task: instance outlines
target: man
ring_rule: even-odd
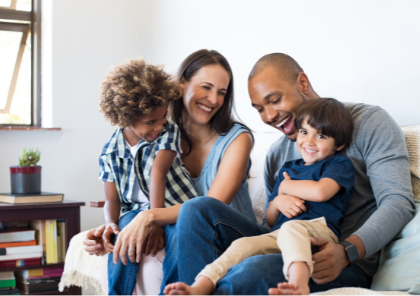
[[[414,215],[414,206],[410,179],[409,160],[404,138],[400,129],[393,119],[381,108],[362,104],[347,104],[354,121],[354,130],[352,142],[345,152],[354,165],[356,174],[353,192],[342,228],[341,244],[335,244],[320,238],[315,238],[310,241],[320,251],[313,255],[314,271],[310,284],[311,293],[341,287],[358,287],[369,288],[379,260],[379,251],[398,234]],[[265,181],[268,195],[273,191],[277,173],[284,163],[300,157],[295,142],[297,134],[294,124],[296,111],[305,101],[320,97],[313,89],[307,76],[295,60],[285,54],[275,53],[262,57],[256,64],[249,75],[248,88],[252,105],[260,114],[262,120],[267,124],[283,132],[285,136],[276,141],[268,151],[265,168]],[[206,264],[210,263],[228,247],[232,241],[240,237],[258,235],[265,232],[249,220],[243,219],[234,211],[212,199],[201,198],[184,203],[177,223],[178,233],[178,270],[179,280],[191,284],[198,273]],[[215,294],[267,294],[269,287],[272,295],[280,292],[275,288],[277,284],[285,281],[282,272],[283,263],[281,254],[271,254],[252,257],[233,267],[216,287]],[[296,215],[301,212],[297,204]]]

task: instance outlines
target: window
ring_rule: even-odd
[[[40,46],[40,0],[0,0],[0,114],[0,125],[23,125],[40,126],[40,81],[39,76],[40,54],[39,50]]]

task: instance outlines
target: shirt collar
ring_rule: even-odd
[[[117,151],[118,156],[121,158],[131,158],[131,154],[128,148],[126,147],[125,142],[123,129],[120,129],[119,126],[116,130],[108,143],[108,146],[103,150],[103,154],[109,154],[115,151]],[[168,122],[164,125],[163,129],[158,138],[154,141],[147,144],[151,144],[159,141],[160,137],[170,129],[170,125],[175,123],[169,118],[168,117]]]
[[[116,151],[119,158],[131,158],[131,154],[129,150],[125,146],[123,129],[117,128],[113,135],[108,143],[107,147],[104,148],[103,153],[104,154],[108,154],[112,153]]]

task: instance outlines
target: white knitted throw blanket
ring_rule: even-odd
[[[93,286],[97,295],[104,295],[108,294],[107,277],[107,260],[108,256],[90,256],[84,249],[83,240],[86,238],[87,230],[78,234],[71,239],[66,255],[64,271],[59,284],[59,291],[63,291],[67,287],[72,285],[81,287],[87,290],[89,283]]]

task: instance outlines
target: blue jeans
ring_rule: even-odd
[[[178,281],[184,282],[190,285],[194,282],[196,275],[208,264],[212,262],[226,250],[234,240],[246,236],[253,236],[268,233],[264,228],[223,203],[213,198],[205,197],[200,197],[188,201],[181,207],[176,229],[177,235],[177,246],[174,252],[167,249],[166,257],[163,264],[164,276],[163,288],[166,284]],[[252,256],[230,269],[228,273],[216,286],[215,294],[267,294],[269,288],[276,287],[278,283],[285,281],[282,270],[283,262],[281,254]],[[337,279],[325,285],[318,285],[311,280],[310,284],[311,292],[325,291],[332,288],[347,287],[357,287],[370,288],[371,279],[364,271],[354,265],[344,269]]]
[[[268,255],[259,255],[248,258],[239,264],[232,267],[226,276],[220,280],[216,287],[214,294],[219,295],[235,295],[239,294],[246,295],[264,295],[268,294],[268,288],[277,287],[278,282],[286,282],[283,273],[283,262],[281,254],[270,254]],[[322,285],[316,284],[311,278],[309,284],[311,293],[325,291],[331,289],[346,287],[352,287],[369,288],[371,284],[372,278],[367,275],[360,267],[354,265],[344,268],[340,276],[331,282]]]
[[[186,202],[181,207],[176,227],[165,227],[165,236],[166,242],[165,247],[166,255],[163,265],[164,276],[162,286],[162,290],[167,284],[180,281],[191,285],[197,275],[207,264],[212,262],[222,254],[230,245],[235,240],[242,237],[259,235],[267,232],[264,228],[231,207],[213,198],[207,197],[197,197]],[[169,238],[172,242],[170,245]]]
[[[113,262],[113,255],[112,253],[108,255],[108,279],[109,295],[132,295],[134,288],[136,279],[136,275],[138,268],[139,264],[135,262],[133,264],[130,260],[127,253],[127,265],[124,265],[121,261],[121,257],[116,265]],[[118,222],[118,226],[120,230],[121,230],[131,222],[140,211],[141,210],[135,210],[129,212],[120,218]],[[115,236],[113,242],[114,246],[118,236]]]

